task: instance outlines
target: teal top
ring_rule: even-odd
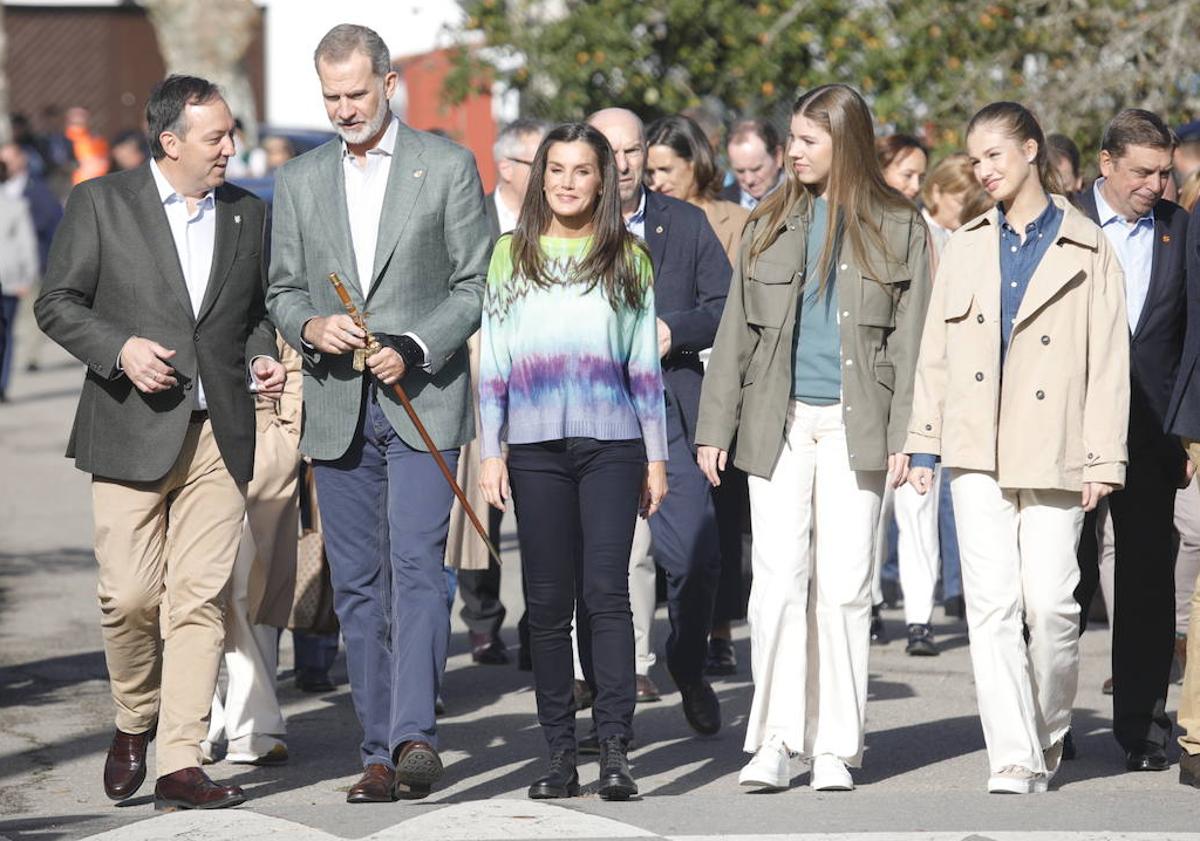
[[[841,400],[840,337],[837,315],[838,304],[834,260],[830,260],[824,284],[819,279],[821,253],[829,223],[828,206],[824,198],[818,197],[814,202],[807,237],[807,255],[804,284],[797,309],[797,323],[793,341],[793,398],[805,403],[823,406],[837,404]]]

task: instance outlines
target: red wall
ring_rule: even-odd
[[[452,105],[445,101],[442,92],[443,81],[450,68],[450,59],[445,49],[403,58],[398,63],[407,94],[406,123],[417,129],[428,130],[437,128],[444,131],[454,140],[468,147],[475,155],[486,193],[494,189],[495,179],[492,151],[497,129],[492,114],[492,100],[490,94],[473,94],[461,104]]]

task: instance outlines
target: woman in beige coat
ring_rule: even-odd
[[[1123,278],[1116,257],[1099,229],[1058,194],[1041,129],[1030,112],[1017,103],[999,102],[983,108],[968,125],[967,146],[977,177],[999,205],[953,233],[941,258],[923,335],[906,450],[913,455],[909,480],[919,493],[929,492],[935,455],[949,471],[958,531],[972,662],[990,767],[989,792],[1044,792],[1060,761],[1077,685],[1079,608],[1072,594],[1080,577],[1075,555],[1084,513],[1124,481],[1129,390],[1129,354]]]

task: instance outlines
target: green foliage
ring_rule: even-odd
[[[1189,118],[1199,105],[1200,51],[1196,50],[1199,0],[757,0],[463,0],[470,31],[482,33],[487,49],[462,49],[449,89],[454,98],[466,94],[473,79],[497,77],[520,90],[523,112],[552,119],[574,119],[603,106],[625,106],[649,118],[718,99],[731,114],[778,114],[801,90],[833,80],[853,84],[867,95],[881,124],[923,132],[937,147],[959,147],[964,123],[979,106],[995,99],[1017,99],[1037,109],[1047,129],[1072,134],[1085,148],[1093,147],[1105,120],[1123,106],[1149,107],[1175,122]]]

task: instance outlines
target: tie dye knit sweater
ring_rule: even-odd
[[[482,458],[501,456],[501,441],[511,445],[581,437],[603,440],[643,439],[649,461],[667,460],[664,393],[658,348],[650,259],[639,249],[637,253],[639,272],[648,286],[640,310],[623,305],[615,311],[599,285],[589,290],[588,278],[578,278],[576,269],[591,245],[591,238],[541,238],[546,272],[556,282],[545,288],[513,274],[509,235],[497,241],[490,264],[482,321],[480,371],[480,399]]]

